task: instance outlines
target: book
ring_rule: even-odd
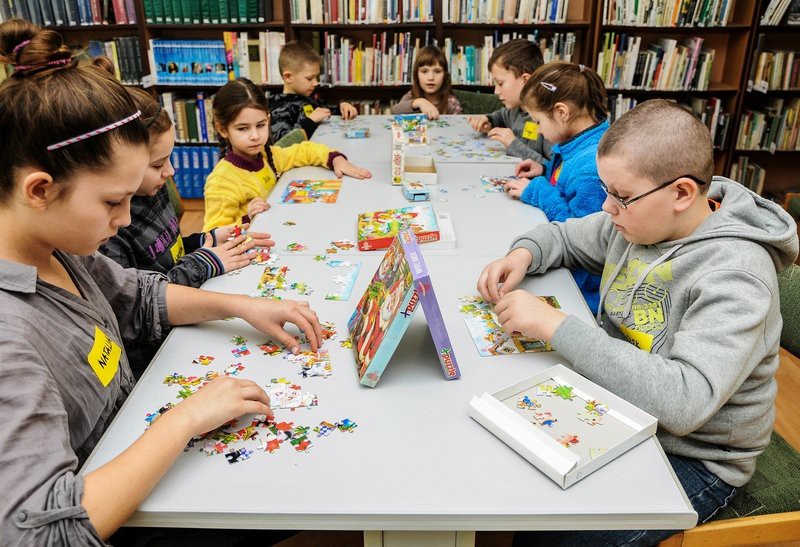
[[[358,248],[363,251],[387,248],[402,230],[411,229],[420,243],[439,240],[440,235],[435,213],[430,205],[415,206],[372,212],[360,213],[358,220]]]
[[[421,303],[445,378],[449,380],[460,378],[460,370],[438,305],[433,286],[415,236],[412,230],[403,230],[393,240],[348,322],[348,327],[353,346],[361,384],[374,388],[387,368],[390,359],[407,328],[417,307]]]
[[[584,478],[656,433],[656,418],[562,365],[557,365],[492,394],[487,393],[473,397],[469,404],[469,415],[564,489]]]

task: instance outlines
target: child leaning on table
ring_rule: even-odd
[[[150,157],[148,132],[127,90],[106,71],[93,63],[80,63],[58,33],[15,18],[0,25],[0,62],[14,65],[14,74],[0,86],[0,212],[0,227],[6,237],[0,239],[0,411],[5,441],[0,456],[0,545],[101,545],[129,518],[184,449],[189,439],[247,413],[271,414],[268,396],[255,382],[220,376],[160,417],[123,452],[105,465],[84,475],[79,471],[133,388],[134,382],[122,344],[131,340],[157,340],[169,326],[238,316],[298,352],[296,340],[281,327],[288,321],[298,325],[317,349],[322,335],[317,316],[302,303],[209,292],[169,283],[163,274],[124,268],[95,251],[129,221],[130,198],[141,185]]]
[[[251,219],[256,215],[270,208],[266,200],[281,173],[295,167],[314,165],[323,166],[333,170],[338,178],[345,175],[361,179],[371,177],[371,173],[350,163],[344,155],[318,143],[306,141],[284,148],[268,145],[270,133],[270,112],[266,96],[254,83],[245,78],[239,78],[224,85],[214,97],[213,106],[214,126],[226,153],[205,181],[205,208],[204,231],[220,226],[241,223],[244,217]]]
[[[445,55],[438,46],[427,46],[419,50],[412,71],[412,89],[401,97],[400,101],[391,108],[392,114],[410,114],[416,112],[424,113],[427,118],[433,120],[438,119],[440,115],[455,115],[463,113],[461,104],[452,92],[451,80]]]
[[[602,213],[541,225],[517,238],[507,256],[488,265],[479,277],[478,291],[495,305],[503,329],[550,341],[578,372],[655,416],[659,421],[657,436],[702,523],[725,505],[754,472],[757,457],[769,443],[773,421],[781,321],[776,273],[793,263],[798,254],[798,239],[792,218],[776,204],[723,177],[713,177],[713,148],[707,128],[687,110],[664,99],[644,102],[619,119],[601,139],[598,149],[598,171],[607,194]],[[548,306],[524,290],[513,290],[526,274],[539,274],[561,265],[603,275],[597,327]],[[514,544],[624,544],[651,545],[672,535],[673,531],[610,531],[602,532],[518,532]]]
[[[494,81],[495,93],[506,107],[487,115],[469,116],[469,121],[474,130],[488,134],[489,138],[501,142],[506,148],[507,154],[525,159],[531,159],[538,163],[544,163],[550,156],[550,145],[537,129],[535,124],[521,107],[520,94],[525,83],[535,70],[543,64],[542,52],[536,43],[525,39],[514,39],[500,45],[493,52],[488,63],[488,67]]]
[[[270,97],[272,108],[272,136],[275,142],[297,127],[303,129],[309,140],[318,126],[332,115],[341,115],[345,121],[357,117],[357,109],[346,100],[339,103],[338,108],[329,106],[312,96],[318,86],[322,63],[322,57],[308,44],[298,40],[284,44],[279,55],[278,63],[283,83],[283,92]]]
[[[568,218],[581,217],[601,210],[605,195],[599,183],[596,160],[598,142],[609,127],[606,109],[607,99],[603,82],[593,69],[576,64],[563,62],[552,62],[538,68],[526,82],[521,93],[522,104],[538,127],[539,132],[550,142],[555,143],[551,151],[551,158],[542,165],[528,158],[516,166],[516,175],[522,178],[506,183],[505,189],[510,196],[541,209],[550,221],[564,221]],[[600,277],[577,268],[572,273],[590,309],[595,313],[598,309]]]
[[[130,200],[130,224],[119,228],[116,235],[100,247],[100,252],[124,267],[160,272],[166,275],[170,282],[197,288],[210,278],[249,265],[251,256],[246,252],[256,245],[267,248],[275,244],[267,234],[249,232],[252,240],[246,242],[244,236],[228,241],[236,225],[223,226],[204,233],[183,235],[166,187],[167,179],[175,173],[169,158],[174,146],[174,130],[168,114],[148,92],[137,88],[127,88],[135,106],[141,113],[140,119],[149,133],[149,162],[140,186]],[[160,342],[152,344],[138,342],[125,347],[133,374],[138,379],[160,346]]]

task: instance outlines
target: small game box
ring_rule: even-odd
[[[353,129],[346,130],[344,134],[345,138],[352,139],[366,138],[369,137],[369,128],[355,128]]]
[[[557,365],[492,394],[487,393],[473,397],[469,405],[469,415],[553,480],[565,489],[656,433],[657,419],[563,365]]]
[[[409,155],[405,157],[403,172],[403,181],[420,181],[427,185],[437,185],[437,170],[432,156],[413,156]]]
[[[421,201],[426,201],[430,200],[430,194],[426,185],[420,181],[415,181],[405,180],[402,187],[402,191],[405,198],[412,202]]]
[[[392,185],[401,185],[403,181],[405,158],[405,152],[407,141],[401,127],[398,123],[392,123],[391,129],[392,137],[391,160],[391,175]]]

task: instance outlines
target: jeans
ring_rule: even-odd
[[[613,530],[609,531],[560,531],[518,532],[514,534],[513,547],[525,547],[538,545],[559,546],[647,546],[655,545],[678,532],[674,530]],[[706,522],[718,511],[726,506],[736,493],[736,488],[726,483],[705,468],[703,464],[697,460],[668,454],[667,456],[694,509],[698,514],[698,523]]]

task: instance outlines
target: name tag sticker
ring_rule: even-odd
[[[103,386],[107,387],[117,372],[121,355],[121,348],[108,336],[95,325],[95,335],[93,345],[87,357],[87,360]]]
[[[530,140],[538,140],[538,126],[535,122],[531,121],[526,121],[524,125],[523,134],[522,133],[523,138]]]
[[[314,107],[310,104],[306,104],[305,106],[304,104],[303,110],[306,116],[310,116],[313,112],[314,111]]]
[[[177,262],[180,258],[184,256],[185,253],[182,236],[178,236],[178,238],[174,245],[170,249],[170,251],[174,261]]]

